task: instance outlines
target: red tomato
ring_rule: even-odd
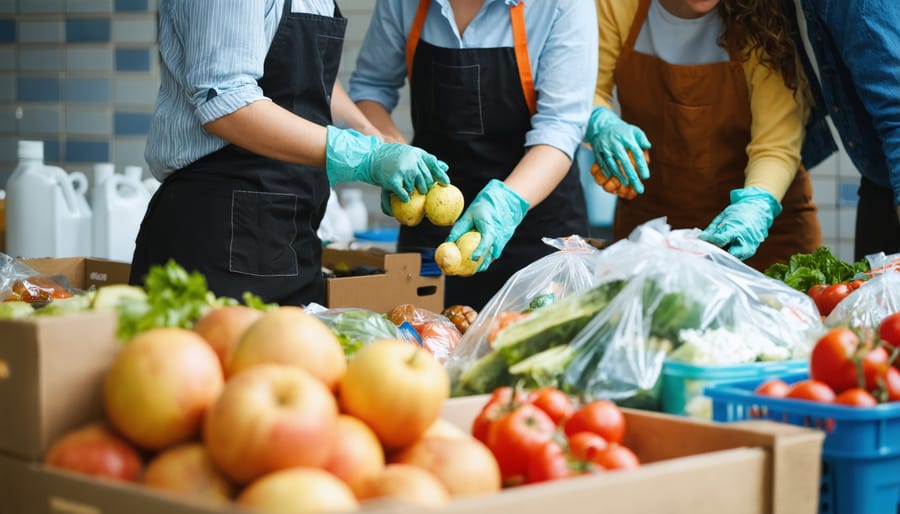
[[[900,401],[900,371],[893,367],[890,367],[885,373],[883,380],[883,387],[886,394],[886,401]]]
[[[815,284],[809,289],[807,294],[815,301],[828,286],[825,284]]]
[[[857,379],[856,366],[852,359],[853,355],[860,343],[859,339],[855,332],[847,328],[836,328],[830,330],[816,342],[810,356],[810,377],[814,379],[825,383],[838,393],[859,385]]]
[[[630,469],[640,467],[640,462],[637,456],[628,448],[619,444],[612,443],[605,448],[596,452],[591,460],[591,462],[600,466],[607,470]]]
[[[544,387],[534,391],[530,396],[531,402],[550,416],[555,423],[559,424],[569,418],[575,411],[575,407],[568,395],[557,389],[552,387]]]
[[[866,281],[861,279],[856,279],[858,280],[853,280],[847,283],[850,288],[855,291],[857,289],[863,285]]]
[[[608,400],[597,400],[582,407],[573,414],[565,424],[564,429],[567,436],[585,431],[595,433],[601,436],[609,443],[620,443],[623,439],[625,431],[625,418],[618,406]]]
[[[557,442],[551,439],[538,446],[529,457],[527,464],[526,477],[526,483],[535,483],[571,477],[577,475],[575,468],[570,462],[563,447]]]
[[[878,403],[874,397],[874,396],[864,389],[858,388],[852,388],[843,392],[835,398],[834,403],[859,407],[865,407],[874,406]]]
[[[896,347],[900,347],[900,311],[886,316],[882,321],[879,327],[878,335],[880,339],[889,344]]]
[[[765,381],[756,388],[755,393],[760,395],[779,398],[786,397],[790,390],[790,387],[787,383],[780,379],[775,378]]]
[[[607,441],[599,435],[592,432],[578,432],[568,437],[568,441],[571,455],[576,459],[589,461],[597,451],[604,449],[608,446]]]
[[[865,379],[865,389],[871,391],[878,387],[879,382],[881,381],[890,365],[890,356],[887,350],[882,346],[878,346],[865,353],[862,359],[863,370]]]
[[[835,396],[835,392],[826,384],[817,380],[804,380],[794,384],[787,396],[787,398],[801,399],[805,400],[828,403],[834,402]]]
[[[853,291],[847,283],[839,283],[833,284],[824,289],[814,300],[822,316],[828,316],[837,305]]]
[[[526,401],[526,397],[520,392],[516,392],[516,400],[513,401],[513,387],[501,387],[496,389],[473,422],[471,431],[473,436],[481,442],[486,443],[490,425],[495,421],[512,410],[517,406]]]
[[[531,404],[524,404],[490,424],[487,436],[487,445],[494,455],[500,467],[503,482],[510,485],[520,483],[524,480],[529,457],[539,446],[551,439],[557,428],[556,424],[552,420],[545,412]]]

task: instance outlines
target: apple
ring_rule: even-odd
[[[272,363],[291,365],[305,370],[321,380],[332,391],[346,370],[346,359],[341,345],[334,333],[319,319],[309,314],[299,307],[283,306],[265,313],[245,331],[226,364],[226,374],[230,376],[254,365]]]
[[[150,487],[206,500],[216,504],[227,504],[234,498],[236,491],[234,486],[213,463],[205,447],[198,443],[186,443],[163,451],[150,461],[144,473],[143,483]]]
[[[356,511],[359,507],[358,502],[347,485],[326,471],[312,468],[293,468],[267,474],[248,486],[236,500],[239,505],[264,514],[294,514],[302,512],[331,513]]]
[[[440,507],[450,502],[450,495],[442,483],[431,473],[419,467],[405,464],[388,464],[383,470],[365,480],[357,494],[357,498],[361,500],[383,497],[391,497],[415,505],[425,507]]]
[[[220,396],[208,411],[204,428],[204,441],[214,462],[230,478],[240,484],[245,484],[267,473],[296,466],[322,467],[328,462],[334,445],[338,415],[337,403],[332,393],[320,381],[304,370],[285,365],[265,364],[249,368],[231,377]]]
[[[490,450],[483,444],[472,437],[462,438],[428,437],[418,441],[394,455],[391,462],[418,466],[434,474],[453,497],[496,492],[501,489],[501,476],[498,464]]]
[[[193,330],[203,337],[210,345],[218,356],[221,364],[224,369],[229,356],[245,330],[263,315],[263,311],[242,305],[230,305],[217,307],[210,310],[198,319],[194,325]]]
[[[421,437],[436,437],[459,438],[465,438],[470,437],[470,435],[452,423],[443,419],[437,419],[424,433]]]
[[[406,341],[385,339],[375,341],[356,352],[350,361],[339,387],[339,400],[342,411],[357,417],[371,427],[384,445],[390,448],[398,448],[413,443],[439,418],[444,401],[449,397],[450,384],[448,374],[442,365],[436,361],[428,351]]]
[[[216,354],[204,339],[192,331],[179,328],[156,328],[137,334],[119,351],[105,377],[104,390],[104,403],[108,419],[116,430],[133,443],[145,449],[158,450],[192,439],[198,435],[205,411],[222,390],[224,380],[221,367]]]
[[[138,481],[142,466],[141,459],[135,448],[113,433],[102,423],[97,422],[67,433],[52,443],[43,462],[49,466],[85,474],[132,482]]]
[[[378,438],[368,426],[357,418],[346,415],[339,415],[335,435],[335,443],[330,458],[324,468],[348,484],[355,493],[365,479],[381,471],[385,464],[385,458],[384,451]]]

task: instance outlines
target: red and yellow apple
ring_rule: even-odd
[[[444,505],[450,501],[450,495],[442,483],[431,473],[419,467],[405,464],[388,464],[383,470],[365,480],[357,493],[357,499],[362,500],[384,497],[391,497],[415,505],[425,507],[438,507]]]
[[[142,467],[141,459],[135,448],[112,432],[103,423],[94,423],[67,433],[52,443],[43,462],[49,466],[85,474],[126,481],[139,481]]]
[[[385,455],[380,442],[375,434],[365,423],[354,417],[346,415],[340,415],[337,421],[334,447],[328,462],[323,468],[347,483],[354,492],[358,490],[364,480],[382,470],[385,464]]]
[[[298,467],[267,474],[249,485],[239,496],[237,502],[240,506],[245,507],[263,514],[294,514],[303,512],[328,513],[349,512],[357,510],[359,505],[352,492],[346,484],[326,471],[319,469]]]
[[[198,435],[205,411],[222,390],[224,380],[221,367],[215,352],[204,339],[192,331],[178,328],[157,328],[139,334],[126,343],[116,356],[105,378],[104,389],[104,403],[108,419],[116,430],[133,443],[145,449],[160,450],[191,439]]]
[[[334,333],[319,319],[309,314],[299,307],[285,306],[266,312],[246,330],[226,363],[226,374],[230,376],[252,366],[269,363],[290,365],[303,369],[319,379],[330,389],[334,389],[346,369],[346,359],[341,345]]]
[[[229,305],[214,308],[199,318],[194,325],[193,330],[203,337],[210,345],[218,356],[223,369],[233,349],[246,329],[263,315],[263,311],[242,305]]]
[[[492,453],[485,445],[472,437],[462,438],[428,437],[416,442],[393,456],[392,463],[402,463],[420,467],[432,473],[446,488],[452,497],[490,493],[499,491],[501,487],[501,476],[498,464]]]
[[[333,394],[317,379],[302,369],[284,365],[266,364],[249,368],[229,378],[222,393],[207,413],[204,430],[204,441],[214,462],[230,478],[240,484],[245,484],[267,473],[296,466],[322,467],[329,461],[334,444],[338,415],[337,405]]]
[[[150,487],[209,501],[216,504],[227,504],[234,498],[236,491],[235,487],[213,463],[205,447],[198,443],[187,443],[165,450],[150,461],[144,473],[143,483]]]

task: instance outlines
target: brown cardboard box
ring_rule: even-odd
[[[326,285],[326,303],[328,307],[361,307],[381,313],[385,313],[398,305],[407,303],[439,313],[444,309],[444,275],[434,277],[421,276],[421,256],[417,253],[387,253],[377,250],[343,250],[324,248],[322,258],[323,266],[332,267],[342,264],[349,267],[358,266],[372,266],[384,269],[384,274],[334,278],[328,279]]]
[[[54,275],[65,275],[69,281],[72,287],[79,289],[87,289],[92,286],[97,287],[115,284],[127,284],[129,279],[130,263],[103,259],[76,257],[69,258],[47,258],[25,259],[24,263],[41,274]]]
[[[719,425],[659,414],[627,410],[628,436],[627,442],[646,463],[639,469],[622,472],[613,472],[506,490],[498,494],[458,499],[445,508],[428,511],[439,513],[492,513],[545,514],[549,512],[638,514],[651,513],[684,514],[814,514],[818,508],[819,465],[824,434],[799,427],[758,421],[739,424]],[[0,513],[59,514],[83,513],[102,514],[157,514],[203,514],[243,512],[233,508],[216,509],[152,491],[143,487],[93,479],[6,458],[0,456],[0,479],[6,467],[7,480],[0,480]],[[443,417],[467,430],[486,397],[471,397],[448,401]],[[365,505],[363,512],[413,514],[422,510],[398,503],[384,500]]]

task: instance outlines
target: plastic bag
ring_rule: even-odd
[[[857,328],[877,328],[885,317],[896,312],[900,312],[900,254],[886,255],[883,252],[867,256],[870,266],[869,275],[873,276],[841,301],[825,319],[825,326],[830,327],[847,326]]]
[[[400,304],[387,313],[387,319],[396,325],[402,327],[408,325],[414,330],[413,336],[418,344],[430,352],[441,363],[446,362],[452,352],[458,345],[462,337],[461,331],[445,316],[422,308],[417,308],[411,304]]]
[[[70,286],[67,278],[63,275],[42,275],[19,259],[14,258],[0,252],[0,301],[23,301],[37,306],[46,304],[55,299],[69,298],[80,292]]]
[[[345,355],[351,355],[367,344],[379,339],[404,339],[399,329],[383,315],[370,310],[358,308],[342,308],[328,309],[316,304],[310,304],[304,309],[327,325],[337,337],[343,347]]]

